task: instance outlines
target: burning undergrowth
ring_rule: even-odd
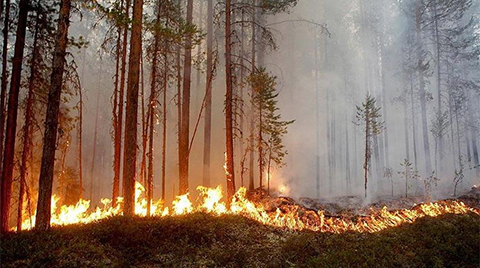
[[[188,194],[176,197],[171,207],[165,206],[161,200],[152,203],[150,211],[152,216],[161,217],[180,216],[198,212],[210,214],[214,216],[233,215],[242,216],[256,221],[262,224],[294,230],[308,230],[321,232],[342,233],[351,231],[363,233],[371,233],[408,223],[412,223],[419,219],[427,216],[434,217],[446,214],[463,214],[472,213],[480,215],[480,209],[458,200],[447,200],[421,204],[405,208],[390,209],[386,206],[380,206],[378,203],[368,207],[342,207],[337,204],[316,202],[311,199],[301,199],[299,203],[289,197],[271,197],[261,190],[247,192],[245,188],[241,188],[234,196],[228,206],[225,202],[221,187],[213,188],[197,187],[200,194],[199,200],[191,201]],[[90,208],[90,201],[80,200],[76,205],[68,206],[58,206],[58,197],[52,197],[52,225],[84,224],[122,214],[122,203],[120,198],[116,206],[112,206],[112,201],[108,199],[102,199],[103,207]],[[144,187],[137,182],[135,198],[135,214],[142,217],[147,215],[147,202],[144,196]],[[22,229],[31,229],[35,220],[35,216],[24,218]],[[468,198],[462,199],[472,203],[476,197],[478,205],[478,189],[474,187]]]

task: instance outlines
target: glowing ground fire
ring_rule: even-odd
[[[200,202],[196,206],[189,200],[189,194],[178,196],[173,200],[171,208],[164,206],[161,200],[151,203],[152,216],[158,217],[177,216],[198,212],[209,213],[216,216],[225,215],[240,215],[257,221],[263,224],[295,230],[307,230],[336,233],[341,233],[349,231],[362,232],[376,232],[406,223],[411,223],[422,217],[429,216],[433,217],[445,214],[463,214],[471,212],[480,215],[480,210],[466,205],[462,202],[452,200],[421,204],[411,209],[389,211],[387,207],[377,210],[372,209],[369,216],[339,217],[328,216],[322,211],[303,210],[297,205],[278,208],[273,212],[269,212],[260,204],[254,203],[246,198],[246,188],[241,187],[232,199],[229,210],[222,200],[223,194],[221,187],[213,188],[200,187],[196,188],[200,193]],[[103,206],[90,210],[90,200],[80,200],[77,204],[69,206],[65,205],[58,207],[59,197],[52,196],[52,211],[51,222],[52,226],[57,226],[75,224],[83,224],[92,222],[116,215],[122,215],[122,198],[118,199],[117,206],[111,207],[112,199],[101,199]],[[140,183],[136,182],[135,193],[135,214],[141,216],[147,216],[147,200],[143,197],[145,189]],[[22,229],[27,230],[33,228],[36,216],[29,217],[24,215]]]

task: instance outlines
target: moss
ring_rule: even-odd
[[[265,226],[242,217],[234,216],[215,217],[201,213],[197,213],[184,217],[156,218],[135,218],[117,217],[82,226],[57,227],[45,232],[32,231],[3,235],[0,252],[2,267],[123,267],[127,266],[150,267],[404,267],[477,267],[480,262],[480,216],[471,214],[467,215],[446,215],[436,218],[423,218],[414,223],[372,234],[348,233],[339,235],[309,232],[296,232]]]

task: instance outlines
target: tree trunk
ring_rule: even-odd
[[[54,166],[59,113],[61,90],[62,92],[63,76],[68,36],[69,21],[71,6],[71,0],[62,0],[61,3],[56,42],[53,58],[53,66],[51,78],[51,84],[48,96],[48,100],[45,125],[45,129],[42,160],[39,181],[38,201],[37,208],[35,228],[38,230],[46,230],[50,228],[51,207],[51,203],[53,180]]]
[[[367,115],[366,121],[365,140],[365,145],[364,164],[364,180],[365,194],[365,198],[367,197],[368,173],[369,162],[370,154],[369,149],[370,151],[369,138],[369,132],[370,122],[368,117]]]
[[[112,192],[113,205],[115,206],[120,193],[120,180],[122,149],[123,118],[124,97],[125,87],[126,63],[127,54],[128,34],[128,24],[124,26],[122,50],[122,61],[120,73],[120,88],[118,101],[118,105],[117,124],[115,134],[114,159],[114,170],[113,193]],[[131,0],[126,0],[125,13],[126,11],[127,18],[129,18],[129,11],[131,3]]]
[[[143,185],[147,185],[148,183],[146,164],[147,158],[148,135],[149,129],[150,117],[149,119],[150,114],[147,109],[147,113],[145,111],[145,98],[144,75],[143,61],[142,57],[143,53],[141,51],[140,64],[140,80],[141,86],[140,90],[141,98],[141,108],[142,126],[141,131],[142,129],[142,156],[140,168],[139,180]],[[147,114],[148,113],[147,117],[144,116]],[[146,108],[149,109],[150,106]],[[147,194],[148,196],[148,189]],[[147,209],[148,211],[148,206]]]
[[[5,108],[6,96],[8,80],[8,70],[7,66],[8,60],[7,58],[8,54],[8,35],[9,31],[10,9],[10,0],[6,0],[5,7],[5,16],[3,34],[3,39],[2,62],[2,70],[0,104],[0,173],[3,165],[3,154],[4,152],[3,147],[4,143],[5,117],[6,119]],[[3,13],[3,6],[2,11]]]
[[[186,194],[188,191],[189,163],[189,135],[190,113],[190,100],[191,78],[192,56],[192,35],[190,34],[186,36],[185,45],[184,67],[183,84],[181,122],[181,129],[179,145],[179,191],[180,195]],[[187,24],[191,25],[193,22],[193,0],[187,0]]]
[[[320,97],[319,74],[319,69],[318,71],[319,65],[318,61],[319,55],[319,51],[318,37],[316,33],[315,40],[315,45],[314,43],[315,49],[315,90],[315,115],[316,137],[315,151],[316,183],[316,195],[317,199],[320,198]]]
[[[207,74],[206,79],[206,90],[205,113],[204,138],[204,145],[203,168],[203,186],[210,187],[210,172],[211,150],[211,139],[212,117],[212,93],[213,71],[213,5],[213,0],[208,0],[207,5],[207,65],[206,70]]]
[[[14,159],[18,106],[19,92],[25,43],[26,25],[28,14],[29,4],[29,0],[21,0],[19,3],[19,15],[17,25],[16,38],[14,52],[14,57],[12,63],[12,74],[9,94],[7,115],[8,115],[6,128],[4,154],[3,157],[3,167],[1,181],[1,203],[0,207],[1,221],[0,231],[4,232],[8,231],[8,225],[10,208],[12,185],[12,180],[14,165]]]
[[[226,79],[226,99],[225,104],[226,126],[226,162],[227,196],[227,202],[230,203],[232,198],[235,193],[234,155],[233,140],[234,142],[233,125],[233,90],[232,75],[231,52],[232,45],[231,36],[231,0],[226,0],[225,5],[225,17],[226,21],[225,26],[225,41]]]
[[[438,112],[441,117],[442,112],[441,79],[442,79],[441,74],[441,46],[438,26],[437,9],[436,0],[433,0],[434,21],[435,35],[436,60],[437,74],[437,94]],[[439,167],[442,171],[443,169],[444,145],[443,136],[441,132],[438,138],[438,151],[440,163]]]
[[[123,182],[124,194],[124,215],[129,216],[134,215],[134,195],[136,168],[137,146],[137,126],[138,104],[139,88],[140,58],[142,47],[142,22],[143,0],[134,0],[133,7],[133,12],[132,31],[130,43],[129,68],[127,86],[127,100],[126,111],[125,134]]]
[[[384,125],[384,129],[383,133],[384,137],[384,154],[385,160],[384,167],[389,167],[390,162],[389,157],[390,157],[389,152],[389,139],[388,130],[389,132],[388,123],[387,95],[386,82],[386,66],[385,68],[386,61],[386,57],[383,33],[380,33],[380,45],[381,53],[380,51],[381,59],[381,73],[382,95],[383,111]]]
[[[89,198],[93,203],[93,192],[94,186],[93,188],[95,172],[96,155],[97,137],[98,129],[99,107],[100,92],[99,90],[97,96],[96,109],[95,120],[94,129],[94,133],[92,154],[90,176],[90,183]]]
[[[423,63],[421,58],[422,54],[422,42],[421,23],[421,19],[420,0],[416,0],[416,25],[418,48],[418,56],[419,56],[417,68],[418,74],[419,76],[420,102],[422,118],[422,124],[425,160],[425,173],[428,177],[432,171],[431,164],[430,152],[429,137],[428,133],[429,133],[427,117],[426,96],[424,75],[423,74]]]
[[[417,147],[416,123],[415,106],[414,99],[413,80],[410,74],[409,78],[410,82],[410,100],[412,107],[412,131],[413,139],[412,137],[413,143],[413,147],[414,165],[415,171],[418,171],[418,166]]]
[[[153,185],[153,169],[154,135],[154,126],[155,108],[157,101],[157,63],[159,47],[159,31],[155,29],[154,38],[154,42],[152,59],[151,66],[151,84],[148,111],[149,124],[148,129],[149,129],[148,138],[148,168],[147,181],[145,187],[146,187],[147,201],[147,216],[150,216],[151,212],[150,210],[151,206],[152,195]],[[162,8],[161,2],[157,3],[156,26],[155,24],[156,29],[160,26],[161,6]],[[162,158],[162,165],[163,163],[163,156]]]
[[[23,148],[21,157],[20,174],[19,183],[20,181],[17,215],[17,230],[22,230],[23,203],[25,191],[27,186],[26,181],[27,168],[28,156],[29,158],[32,142],[31,138],[32,130],[32,112],[34,101],[34,93],[37,71],[37,64],[39,51],[38,48],[39,20],[39,12],[36,16],[36,21],[34,38],[33,45],[31,62],[30,67],[30,74],[28,86],[28,93],[26,106],[25,111],[25,123],[23,131]]]
[[[255,92],[253,87],[251,87],[251,101],[250,105],[251,109],[250,114],[250,133],[249,138],[250,136],[249,143],[249,190],[254,190],[255,186],[254,185],[254,144],[255,140],[254,136],[255,130],[255,126],[254,122],[255,118],[255,109],[254,100]],[[252,73],[256,71],[256,38],[257,40],[256,31],[256,16],[255,12],[252,12],[252,23],[251,52],[251,71]]]
[[[238,149],[240,157],[244,155],[245,150],[244,145],[244,127],[245,123],[244,104],[244,92],[245,88],[244,84],[245,78],[245,65],[244,61],[245,53],[245,26],[243,22],[245,21],[245,10],[242,10],[241,16],[241,20],[240,43],[241,44],[240,51],[240,76],[239,85],[240,89],[239,100],[239,115],[240,119],[239,132],[239,149]],[[241,187],[244,187],[244,173],[245,169],[244,164],[244,157],[242,157],[240,161],[240,175]]]
[[[161,195],[163,200],[165,201],[166,195],[166,163],[167,141],[167,93],[168,85],[169,69],[168,55],[166,51],[165,51],[163,55],[164,59],[163,90],[163,118],[162,122],[163,126],[162,141],[162,179],[161,177],[162,183],[162,193]],[[165,42],[165,49],[167,49],[168,43],[169,42]],[[167,23],[168,25],[168,20]]]

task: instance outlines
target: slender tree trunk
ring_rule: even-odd
[[[240,175],[241,187],[244,187],[245,157],[242,157],[245,153],[244,142],[244,127],[245,123],[244,104],[244,95],[245,87],[244,83],[245,79],[245,63],[244,59],[245,55],[245,26],[243,22],[245,21],[245,10],[241,10],[241,19],[240,44],[241,45],[240,50],[240,76],[239,85],[240,89],[239,100],[239,112],[240,122],[239,131],[240,129],[239,138],[239,156],[241,157],[240,164]]]
[[[142,48],[142,22],[143,0],[134,0],[133,7],[133,14],[132,31],[130,43],[129,68],[127,86],[127,100],[126,111],[125,134],[124,166],[123,175],[124,201],[124,215],[129,216],[133,215],[135,211],[134,202],[135,175],[137,151],[137,126],[138,104],[139,87],[140,59]]]
[[[263,130],[262,126],[263,122],[263,111],[262,107],[263,103],[260,103],[259,108],[258,106],[259,112],[258,110],[259,115],[258,132],[258,145],[259,165],[259,181],[260,189],[263,189],[263,178],[264,164],[263,153],[264,155],[263,148],[263,134]]]
[[[405,138],[405,155],[407,160],[409,161],[410,159],[409,137],[408,128],[408,116],[407,99],[407,94],[405,91],[405,99],[403,103],[404,109],[404,120]]]
[[[365,140],[365,145],[364,164],[364,179],[365,195],[365,199],[367,196],[368,176],[369,161],[370,155],[369,135],[370,129],[369,130],[370,125],[370,121],[367,115],[366,121]]]
[[[201,96],[200,92],[201,76],[201,72],[200,68],[196,68],[196,87],[197,91],[195,104],[199,104],[199,96]],[[203,11],[204,1],[206,0],[201,0],[199,4],[198,21],[198,25],[199,29],[203,31],[202,27],[203,17]],[[201,62],[202,46],[202,44],[198,44],[196,54],[197,62]]]
[[[315,89],[316,93],[315,98],[315,115],[316,137],[315,153],[316,179],[316,195],[317,199],[320,198],[320,96],[319,75],[318,64],[319,50],[317,42],[318,42],[318,37],[316,34],[315,39],[315,45],[314,43],[315,49]]]
[[[166,195],[166,163],[167,141],[167,92],[168,86],[169,68],[168,55],[166,51],[169,42],[165,42],[165,48],[164,46],[165,51],[163,55],[164,59],[163,90],[163,118],[162,122],[163,126],[162,141],[162,179],[161,177],[162,183],[162,193],[161,195],[163,200],[165,201]],[[168,20],[167,23],[168,25]]]
[[[61,2],[56,43],[53,58],[53,65],[50,90],[48,96],[48,100],[45,125],[45,129],[42,160],[39,181],[38,199],[35,228],[38,230],[44,230],[49,229],[50,225],[51,211],[51,203],[56,143],[58,128],[58,123],[60,102],[63,80],[63,76],[68,36],[69,21],[71,6],[71,0],[62,0]]]
[[[346,141],[345,139],[346,145],[345,153],[346,155],[345,161],[346,171],[346,178],[347,190],[348,194],[350,194],[351,188],[351,183],[350,164],[350,150],[349,139],[348,122],[348,118],[346,113],[345,118],[345,123]]]
[[[227,202],[230,203],[232,198],[235,193],[234,155],[233,140],[234,142],[233,125],[233,88],[232,75],[231,52],[232,45],[231,36],[232,35],[231,28],[231,0],[226,0],[225,5],[225,58],[226,64],[225,68],[226,76],[226,99],[225,104],[226,126],[226,156]]]
[[[386,66],[385,68],[386,61],[386,57],[383,32],[380,35],[380,45],[381,53],[380,51],[381,59],[381,73],[382,95],[383,111],[384,125],[384,129],[383,133],[384,139],[384,154],[385,160],[384,167],[389,167],[390,161],[389,156],[390,158],[389,151],[389,141],[388,112],[387,101],[386,76]]]
[[[29,4],[29,0],[21,0],[19,3],[19,15],[17,25],[16,38],[14,52],[14,57],[12,63],[12,75],[11,79],[8,103],[6,132],[5,137],[5,145],[4,150],[1,183],[1,203],[0,208],[1,222],[0,231],[4,232],[8,231],[8,227],[10,207],[12,187],[12,180],[14,165],[14,159],[18,106],[19,92],[25,43],[26,25],[28,14]]]
[[[94,135],[93,139],[91,167],[90,174],[90,183],[89,198],[93,203],[93,192],[94,186],[93,188],[94,183],[96,156],[97,136],[98,132],[98,128],[99,108],[100,108],[99,103],[100,96],[100,92],[99,90],[97,95],[96,110],[95,118],[94,131]]]
[[[86,54],[87,48],[84,48],[83,60],[82,65],[82,81],[81,86],[79,89],[79,96],[78,111],[79,115],[78,130],[77,134],[78,136],[78,154],[79,174],[80,196],[80,198],[83,198],[84,189],[83,188],[83,131],[83,94],[82,90],[83,90],[85,76],[85,72]],[[116,110],[114,113],[114,122],[116,119]],[[118,59],[117,61],[117,68],[118,66]],[[116,89],[115,91],[115,98],[116,96]],[[118,67],[117,70],[118,72]]]
[[[255,108],[254,101],[255,91],[253,87],[251,87],[251,92],[250,96],[251,100],[250,105],[251,109],[250,114],[250,133],[249,138],[250,136],[249,143],[249,190],[254,190],[255,186],[254,185],[254,160],[255,154],[254,150],[255,144],[255,140],[254,136],[255,130],[255,122],[254,124],[255,116]],[[251,49],[251,71],[252,73],[256,71],[256,43],[257,39],[256,30],[257,25],[256,24],[256,16],[255,12],[252,12],[252,26]]]
[[[470,132],[472,145],[472,150],[474,165],[474,169],[475,167],[477,177],[480,177],[480,160],[478,150],[477,139],[477,135],[474,127],[469,128]],[[474,113],[475,112],[474,107],[474,101],[470,98],[469,97],[468,104],[468,113],[470,118],[470,122],[475,122]]]
[[[434,21],[435,35],[436,60],[437,74],[437,92],[438,112],[441,117],[442,113],[442,105],[441,84],[441,79],[442,81],[441,72],[441,46],[438,26],[437,9],[437,1],[433,0]],[[444,146],[443,135],[441,134],[438,138],[438,150],[440,161],[440,169],[443,170]]]
[[[414,167],[416,172],[417,170],[418,172],[418,166],[417,147],[417,143],[416,124],[415,105],[414,99],[413,80],[410,74],[410,100],[412,107],[412,131],[413,139],[412,137],[413,143]]]
[[[420,0],[416,0],[416,20],[417,40],[419,48],[418,49],[418,56],[419,56],[417,69],[418,69],[419,80],[420,88],[420,102],[422,118],[423,138],[424,145],[425,163],[425,171],[428,176],[432,172],[431,164],[430,152],[429,137],[428,133],[429,133],[427,117],[426,96],[424,75],[423,74],[423,62],[421,57],[422,55],[422,42],[421,23],[421,19]]]
[[[34,102],[34,92],[37,73],[37,60],[39,52],[38,47],[39,21],[39,13],[37,13],[36,18],[36,22],[31,61],[30,66],[30,74],[28,86],[28,93],[26,106],[25,111],[25,123],[23,131],[23,147],[21,159],[20,171],[20,175],[19,182],[20,182],[17,214],[17,230],[22,230],[22,223],[24,196],[27,186],[26,182],[27,168],[27,163],[31,148],[32,142],[31,138],[32,128],[32,116],[33,118],[32,110]]]
[[[180,158],[179,167],[180,176],[179,185],[179,193],[182,195],[188,193],[189,161],[189,147],[190,101],[192,54],[192,36],[190,33],[186,38],[185,42],[184,69],[183,82],[181,122],[181,129],[179,147],[179,154]],[[191,25],[193,22],[193,0],[187,0],[187,18],[186,22]]]
[[[211,139],[212,117],[212,93],[213,71],[213,4],[213,0],[207,0],[207,65],[206,70],[207,74],[206,79],[206,90],[205,113],[204,140],[203,172],[203,185],[206,187],[210,187],[210,172],[211,150]]]
[[[153,185],[153,163],[154,141],[154,126],[155,108],[157,101],[157,63],[159,48],[159,42],[160,34],[158,30],[155,30],[153,52],[151,66],[151,84],[148,110],[149,116],[148,115],[149,121],[148,156],[148,171],[146,187],[147,201],[147,216],[150,216],[151,212],[150,210],[151,206],[152,195]],[[162,3],[158,2],[155,26],[156,28],[160,27],[160,23]],[[162,157],[162,165],[163,163],[163,155]]]
[[[182,129],[182,89],[181,60],[181,47],[179,44],[177,48],[176,63],[177,92],[176,96],[177,100],[177,126],[178,130],[177,131],[178,153],[179,159],[178,157],[179,164],[181,161],[180,144]],[[179,180],[181,179],[180,172],[180,166],[179,169]],[[175,195],[175,191],[171,194]]]
[[[6,0],[5,7],[5,16],[3,32],[3,38],[2,61],[2,75],[1,82],[0,105],[0,171],[2,170],[3,162],[3,157],[4,149],[3,151],[4,141],[5,119],[6,118],[5,109],[6,96],[8,80],[8,69],[7,65],[8,61],[7,57],[8,55],[8,35],[9,31],[10,9],[10,0]],[[3,6],[2,11],[3,13]]]
[[[142,184],[148,187],[147,169],[146,167],[148,144],[148,137],[150,118],[151,113],[145,112],[145,97],[144,76],[143,61],[142,57],[143,53],[141,51],[140,64],[140,80],[141,86],[140,90],[141,98],[141,108],[142,126],[141,131],[142,129],[142,156],[140,168],[140,173],[139,177]],[[148,188],[147,190],[147,197],[148,195]],[[147,117],[144,116],[148,113]],[[146,108],[149,109],[150,106]],[[148,206],[147,209],[148,211]]]
[[[112,196],[113,201],[113,205],[116,206],[116,201],[119,196],[120,192],[120,180],[122,152],[122,144],[123,122],[123,114],[125,85],[126,67],[127,50],[128,40],[128,24],[125,24],[123,30],[122,59],[120,74],[120,87],[118,103],[117,125],[116,127],[114,153],[115,153],[114,160],[114,173],[113,192]],[[129,17],[129,11],[131,4],[131,0],[126,0],[125,12],[128,19]]]

